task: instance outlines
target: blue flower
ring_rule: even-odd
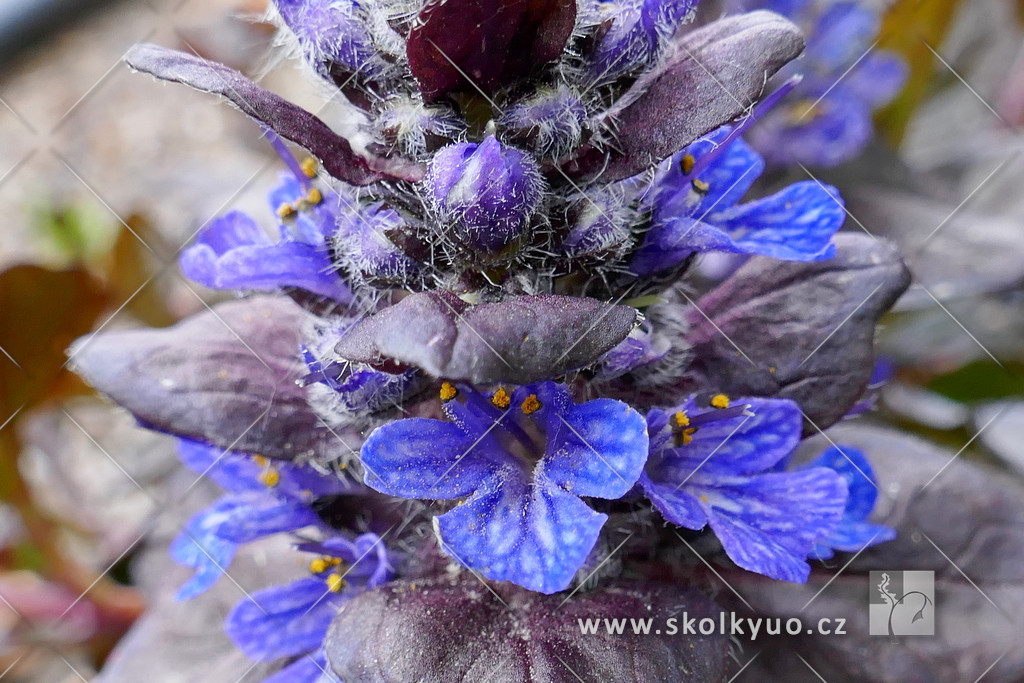
[[[875,11],[858,2],[834,2],[821,11],[811,2],[776,8],[807,28],[808,40],[804,57],[788,67],[783,73],[802,72],[806,77],[794,94],[796,101],[767,115],[762,123],[751,131],[750,140],[772,166],[801,164],[828,167],[842,163],[857,155],[873,135],[872,117],[875,110],[891,101],[902,88],[908,74],[905,62],[893,53],[870,49],[879,29],[879,17]]]
[[[797,472],[812,468],[828,468],[836,472],[845,480],[849,494],[841,520],[837,528],[825,537],[817,540],[809,556],[813,559],[830,559],[834,554],[834,550],[846,552],[857,552],[866,547],[894,539],[896,535],[895,530],[887,526],[874,524],[867,521],[874,508],[878,496],[877,479],[869,460],[862,452],[848,445],[829,447],[816,458],[791,470]]]
[[[816,467],[791,472],[769,471],[795,448],[800,438],[802,415],[794,402],[781,399],[742,399],[730,406],[723,395],[712,398],[712,406],[700,413],[695,397],[670,410],[653,409],[647,417],[652,455],[639,482],[646,495],[668,522],[696,531],[710,525],[729,557],[740,567],[778,579],[799,582],[806,581],[810,569],[806,560],[816,541],[833,533],[840,521],[847,499],[845,482],[832,468]]]
[[[318,555],[309,562],[310,575],[288,584],[259,590],[241,600],[228,615],[225,624],[225,632],[249,658],[256,662],[299,656],[310,661],[298,660],[291,665],[293,675],[303,670],[316,671],[323,662],[320,649],[331,621],[344,603],[365,590],[373,588],[391,579],[392,572],[387,551],[380,537],[372,533],[365,533],[352,540],[336,535],[320,542],[299,544],[298,550]]]
[[[632,489],[647,457],[647,433],[643,417],[622,402],[601,398],[576,405],[565,385],[545,382],[508,391],[501,387],[488,397],[469,387],[442,386],[445,413],[451,421],[417,418],[404,419],[380,427],[367,438],[361,453],[368,485],[383,493],[412,499],[467,499],[434,521],[443,547],[459,561],[491,579],[511,581],[532,590],[551,594],[567,587],[593,547],[607,516],[591,510],[580,496],[617,499]]]
[[[213,221],[200,232],[194,242],[180,255],[180,265],[185,276],[210,288],[265,291],[277,290],[283,287],[295,287],[344,302],[351,298],[351,292],[338,275],[329,254],[325,238],[334,230],[333,210],[327,206],[320,192],[311,186],[307,189],[292,174],[286,174],[270,196],[271,203],[282,220],[279,241],[272,240],[251,217],[240,212],[231,212]]]
[[[354,492],[358,487],[333,475],[323,475],[310,467],[284,462],[271,462],[265,458],[229,452],[193,441],[180,440],[179,453],[188,467],[221,485],[229,492],[209,507],[193,516],[170,546],[171,555],[180,564],[194,568],[196,573],[179,590],[175,597],[181,600],[192,598],[210,588],[227,569],[240,545],[273,534],[322,524],[310,504],[315,497]]]
[[[813,181],[798,182],[771,196],[742,204],[738,204],[764,169],[764,160],[739,138],[726,142],[731,129],[724,127],[694,143],[664,163],[642,200],[651,212],[651,224],[629,267],[636,275],[645,276],[668,270],[680,264],[692,253],[710,251],[764,255],[783,260],[812,261],[831,258],[835,252],[829,241],[845,220],[845,212],[837,190]]]
[[[467,142],[453,144],[439,150],[433,158],[425,185],[439,221],[462,246],[484,254],[499,252],[520,237],[528,226],[528,219],[539,206],[544,185],[537,165],[529,155],[500,143],[493,135],[478,144]]]

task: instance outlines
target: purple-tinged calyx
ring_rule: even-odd
[[[488,136],[479,144],[467,142],[446,146],[435,155],[425,181],[427,193],[435,211],[442,237],[450,236],[460,246],[480,254],[491,255],[504,250],[524,235],[543,195],[543,182],[537,165],[529,155],[500,143],[494,136]]]

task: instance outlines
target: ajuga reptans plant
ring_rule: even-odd
[[[125,58],[133,69],[224,97],[261,125],[284,168],[265,217],[232,212],[206,226],[180,256],[184,274],[205,286],[248,294],[164,330],[110,332],[83,339],[70,351],[77,371],[150,428],[177,435],[184,463],[223,486],[225,496],[191,520],[171,547],[174,559],[196,570],[178,597],[196,597],[222,577],[239,545],[272,534],[291,532],[309,570],[290,584],[268,587],[241,601],[227,619],[226,632],[251,659],[280,661],[278,680],[464,680],[485,669],[505,680],[558,680],[552,656],[578,672],[668,681],[686,668],[696,680],[713,680],[725,670],[727,642],[713,636],[641,653],[594,650],[553,626],[576,613],[683,604],[693,613],[717,609],[702,591],[708,571],[750,571],[783,581],[805,582],[814,560],[891,539],[893,530],[869,522],[875,495],[872,467],[855,450],[836,448],[807,463],[792,458],[800,438],[864,408],[872,366],[873,325],[907,285],[906,271],[891,246],[859,234],[837,234],[846,215],[837,190],[811,179],[765,192],[755,186],[765,162],[742,138],[798,87],[799,77],[770,78],[804,50],[800,29],[779,15],[757,10],[693,27],[695,0],[593,2],[566,0],[274,1],[281,42],[340,100],[361,129],[359,144],[226,66],[153,45],[136,46]],[[742,264],[714,287],[693,283],[690,266],[708,251],[735,254]]]

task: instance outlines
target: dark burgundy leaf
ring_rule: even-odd
[[[723,680],[728,648],[727,636],[682,635],[682,617],[718,619],[719,607],[696,590],[657,584],[624,583],[578,594],[563,603],[564,595],[541,595],[504,583],[492,587],[501,600],[467,573],[458,579],[442,578],[392,583],[362,595],[343,606],[326,639],[329,663],[343,680],[370,682],[397,681],[435,681],[439,683],[485,680],[495,683],[538,681],[556,683],[586,681],[712,682]],[[597,634],[582,635],[579,621],[594,618],[627,619],[624,634],[610,635],[601,628]],[[653,619],[651,634],[633,635],[628,619]],[[654,633],[672,617],[678,618],[678,634]]]
[[[564,169],[572,176],[600,176],[603,181],[613,181],[642,172],[705,134],[749,110],[760,96],[768,78],[803,51],[804,43],[800,29],[783,17],[766,11],[757,11],[723,18],[692,32],[677,35],[669,56],[649,72],[640,77],[599,122],[613,132],[614,142],[606,149],[591,147]]]
[[[133,69],[147,73],[161,79],[184,84],[201,91],[224,96],[247,115],[275,131],[280,136],[298,144],[320,159],[325,170],[335,177],[353,185],[365,185],[385,179],[398,179],[415,182],[421,179],[425,172],[424,166],[405,159],[358,155],[347,140],[334,132],[319,118],[258,85],[234,69],[193,55],[150,44],[137,44],[128,51],[124,59]]]
[[[434,376],[480,383],[508,382],[522,384],[553,377],[587,365],[625,338],[637,323],[637,312],[630,307],[614,305],[588,298],[548,295],[511,297],[503,301],[470,307],[450,292],[413,294],[357,325],[337,344],[336,353],[349,360],[377,364],[387,359],[422,368]]]
[[[73,368],[96,389],[133,413],[145,425],[177,435],[202,440],[221,447],[283,459],[328,453],[341,445],[319,421],[307,403],[304,390],[294,383],[305,371],[298,354],[304,311],[286,298],[259,297],[221,304],[169,328],[132,330],[100,333],[78,339],[69,352]]]
[[[750,655],[763,650],[752,671],[761,670],[768,680],[819,681],[795,655],[800,654],[825,680],[890,681],[973,681],[977,679],[1010,683],[1024,679],[1024,654],[1019,645],[1024,626],[1024,491],[1017,481],[917,439],[888,430],[849,424],[829,431],[833,441],[862,449],[869,457],[880,482],[875,519],[898,529],[898,539],[870,548],[855,558],[836,579],[830,571],[815,571],[807,585],[783,584],[733,574],[726,577],[757,611],[786,618],[799,615],[805,625],[816,625],[821,618],[846,618],[845,636],[807,635],[746,644]],[[887,636],[869,636],[869,571],[927,570],[935,572],[935,636],[905,636],[892,643]],[[822,437],[806,442],[806,452],[819,452],[830,444]],[[912,624],[916,603],[902,616]],[[847,560],[840,558],[829,567],[840,568]]]
[[[435,100],[451,92],[476,92],[474,85],[490,95],[559,57],[572,31],[576,15],[575,0],[428,0],[408,36],[407,53],[411,69],[427,101]]]
[[[694,359],[688,378],[692,387],[743,395],[784,397],[798,401],[809,418],[822,430],[842,418],[863,393],[873,369],[873,345],[876,322],[909,285],[909,274],[894,246],[853,232],[836,235],[837,256],[830,260],[808,263],[787,262],[756,256],[698,302],[690,314],[692,328],[686,339],[693,347]]]

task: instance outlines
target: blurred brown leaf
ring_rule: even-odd
[[[74,339],[88,332],[108,302],[108,295],[101,282],[81,268],[57,271],[33,265],[19,265],[0,272],[0,345],[6,358],[0,358],[0,405],[3,421],[19,409],[80,385],[64,367],[65,351]]]

